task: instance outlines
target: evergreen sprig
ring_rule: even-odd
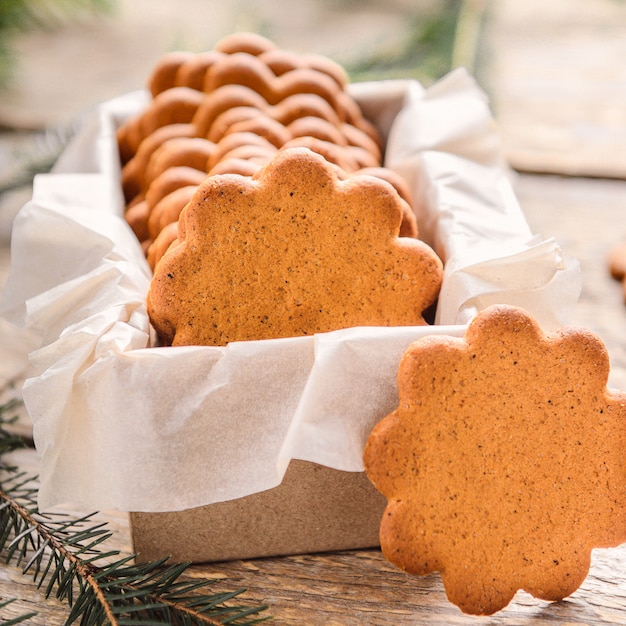
[[[231,603],[245,591],[206,592],[216,581],[212,579],[186,580],[182,577],[191,563],[167,564],[167,558],[147,563],[135,563],[135,555],[122,555],[120,551],[105,548],[112,534],[105,523],[94,521],[94,513],[75,518],[39,512],[37,504],[37,479],[4,462],[3,455],[25,445],[25,440],[6,428],[13,421],[5,418],[6,413],[13,405],[0,405],[0,552],[8,562],[20,567],[25,575],[31,575],[38,588],[42,589],[46,598],[53,595],[70,606],[66,624],[79,623],[84,626],[107,624],[112,626],[169,624],[182,626],[231,624],[237,626],[257,623],[267,618],[261,615],[267,607],[253,607]],[[2,623],[7,624],[21,623],[35,614],[30,613]],[[0,605],[5,607],[11,600]]]

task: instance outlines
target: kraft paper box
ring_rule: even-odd
[[[41,511],[70,502],[91,510],[117,509],[130,512],[135,547],[141,560],[164,555],[200,561],[377,546],[378,523],[384,503],[363,474],[362,453],[369,432],[397,403],[396,374],[400,356],[413,340],[430,333],[461,336],[474,313],[495,302],[524,306],[547,331],[564,325],[578,297],[581,279],[577,262],[564,258],[556,241],[532,233],[515,198],[486,96],[465,71],[459,68],[426,90],[414,80],[355,84],[351,88],[367,116],[378,126],[386,143],[385,164],[404,176],[417,200],[420,235],[445,261],[445,273],[434,324],[426,327],[352,328],[306,337],[232,343],[224,347],[157,347],[144,305],[151,275],[138,241],[123,218],[124,206],[115,133],[121,123],[147,106],[148,96],[143,90],[102,104],[50,173],[36,177],[32,199],[19,211],[13,227],[10,274],[0,300],[0,380],[25,377],[23,395],[41,462],[39,504]]]

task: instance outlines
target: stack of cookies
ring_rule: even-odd
[[[245,33],[228,36],[207,53],[173,53],[163,56],[149,77],[150,102],[144,111],[118,128],[118,136],[127,219],[144,248],[154,275],[147,303],[151,320],[163,344],[223,345],[231,341],[305,335],[359,325],[424,325],[423,313],[436,301],[442,278],[442,263],[432,250],[417,238],[417,224],[408,187],[398,175],[381,165],[383,148],[380,136],[348,92],[345,71],[333,61],[318,55],[299,55],[279,49],[262,36]]]
[[[340,179],[355,173],[365,173],[383,178],[393,185],[406,203],[401,235],[416,237],[417,230],[409,191],[404,181],[391,170],[381,167],[381,140],[375,127],[364,118],[358,105],[346,90],[347,78],[342,68],[330,59],[316,55],[300,55],[280,49],[263,37],[249,33],[239,33],[224,38],[210,51],[204,53],[176,52],[164,55],[154,68],[148,82],[152,98],[146,110],[118,129],[118,142],[123,165],[122,182],[127,207],[126,218],[144,246],[152,269],[175,237],[178,216],[196,188],[209,175],[229,173],[251,176],[274,157],[279,150],[291,147],[305,147],[321,155],[334,166]]]

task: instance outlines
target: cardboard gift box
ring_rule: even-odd
[[[303,461],[294,460],[290,464],[279,486],[234,500],[176,512],[146,513],[130,513],[133,544],[138,559],[150,561],[169,554],[174,561],[191,561],[201,562],[374,547],[379,545],[378,528],[386,500],[376,491],[363,472],[345,472]]]
[[[397,404],[396,372],[400,357],[411,342],[427,334],[462,335],[472,315],[493,302],[524,306],[548,330],[564,324],[579,295],[580,281],[578,263],[563,257],[556,241],[533,235],[515,198],[485,94],[464,70],[456,70],[428,89],[413,81],[387,81],[350,86],[367,117],[377,125],[386,143],[385,164],[404,176],[417,200],[419,234],[445,261],[444,279],[433,326],[391,328],[352,328],[306,337],[232,343],[223,347],[157,347],[144,305],[151,274],[138,241],[125,221],[115,132],[121,123],[144,108],[149,97],[143,90],[102,104],[50,173],[36,177],[32,199],[17,215],[13,229],[11,271],[0,301],[0,334],[9,357],[0,362],[0,378],[26,376],[23,394],[41,461],[39,503],[41,511],[69,502],[88,508],[130,511],[133,541],[140,560],[170,555],[178,560],[207,561],[376,546],[383,500],[363,475],[362,452],[370,430]]]

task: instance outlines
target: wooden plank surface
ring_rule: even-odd
[[[219,586],[225,590],[246,587],[244,602],[268,604],[277,624],[295,625],[428,624],[476,624],[478,619],[463,614],[446,600],[439,574],[433,574],[423,578],[408,576],[386,562],[377,549],[316,555],[306,555],[193,566],[188,575],[220,579]],[[623,214],[626,182],[523,175],[515,181],[515,188],[532,228],[546,236],[555,236],[562,246],[564,254],[577,257],[581,263],[583,275],[583,292],[572,322],[594,330],[606,344],[611,358],[611,386],[626,389],[626,353],[624,335],[626,316],[620,285],[608,276],[606,252],[623,237],[620,229],[615,227]],[[488,619],[490,625],[584,624],[590,626],[626,623],[626,549],[625,545],[615,549],[594,551],[591,571],[581,588],[565,601],[554,604],[539,601],[522,592],[505,610]],[[45,600],[28,579],[10,566],[0,570],[0,597],[21,597],[21,602],[10,605],[0,615],[4,619],[36,605],[42,614],[29,622],[37,626],[63,624],[68,610],[54,600]],[[127,552],[131,550],[130,535],[126,516],[117,512],[104,512],[98,517],[109,522],[116,533],[109,546]],[[37,460],[34,452],[28,451],[17,456],[17,462],[28,471],[37,472]]]

